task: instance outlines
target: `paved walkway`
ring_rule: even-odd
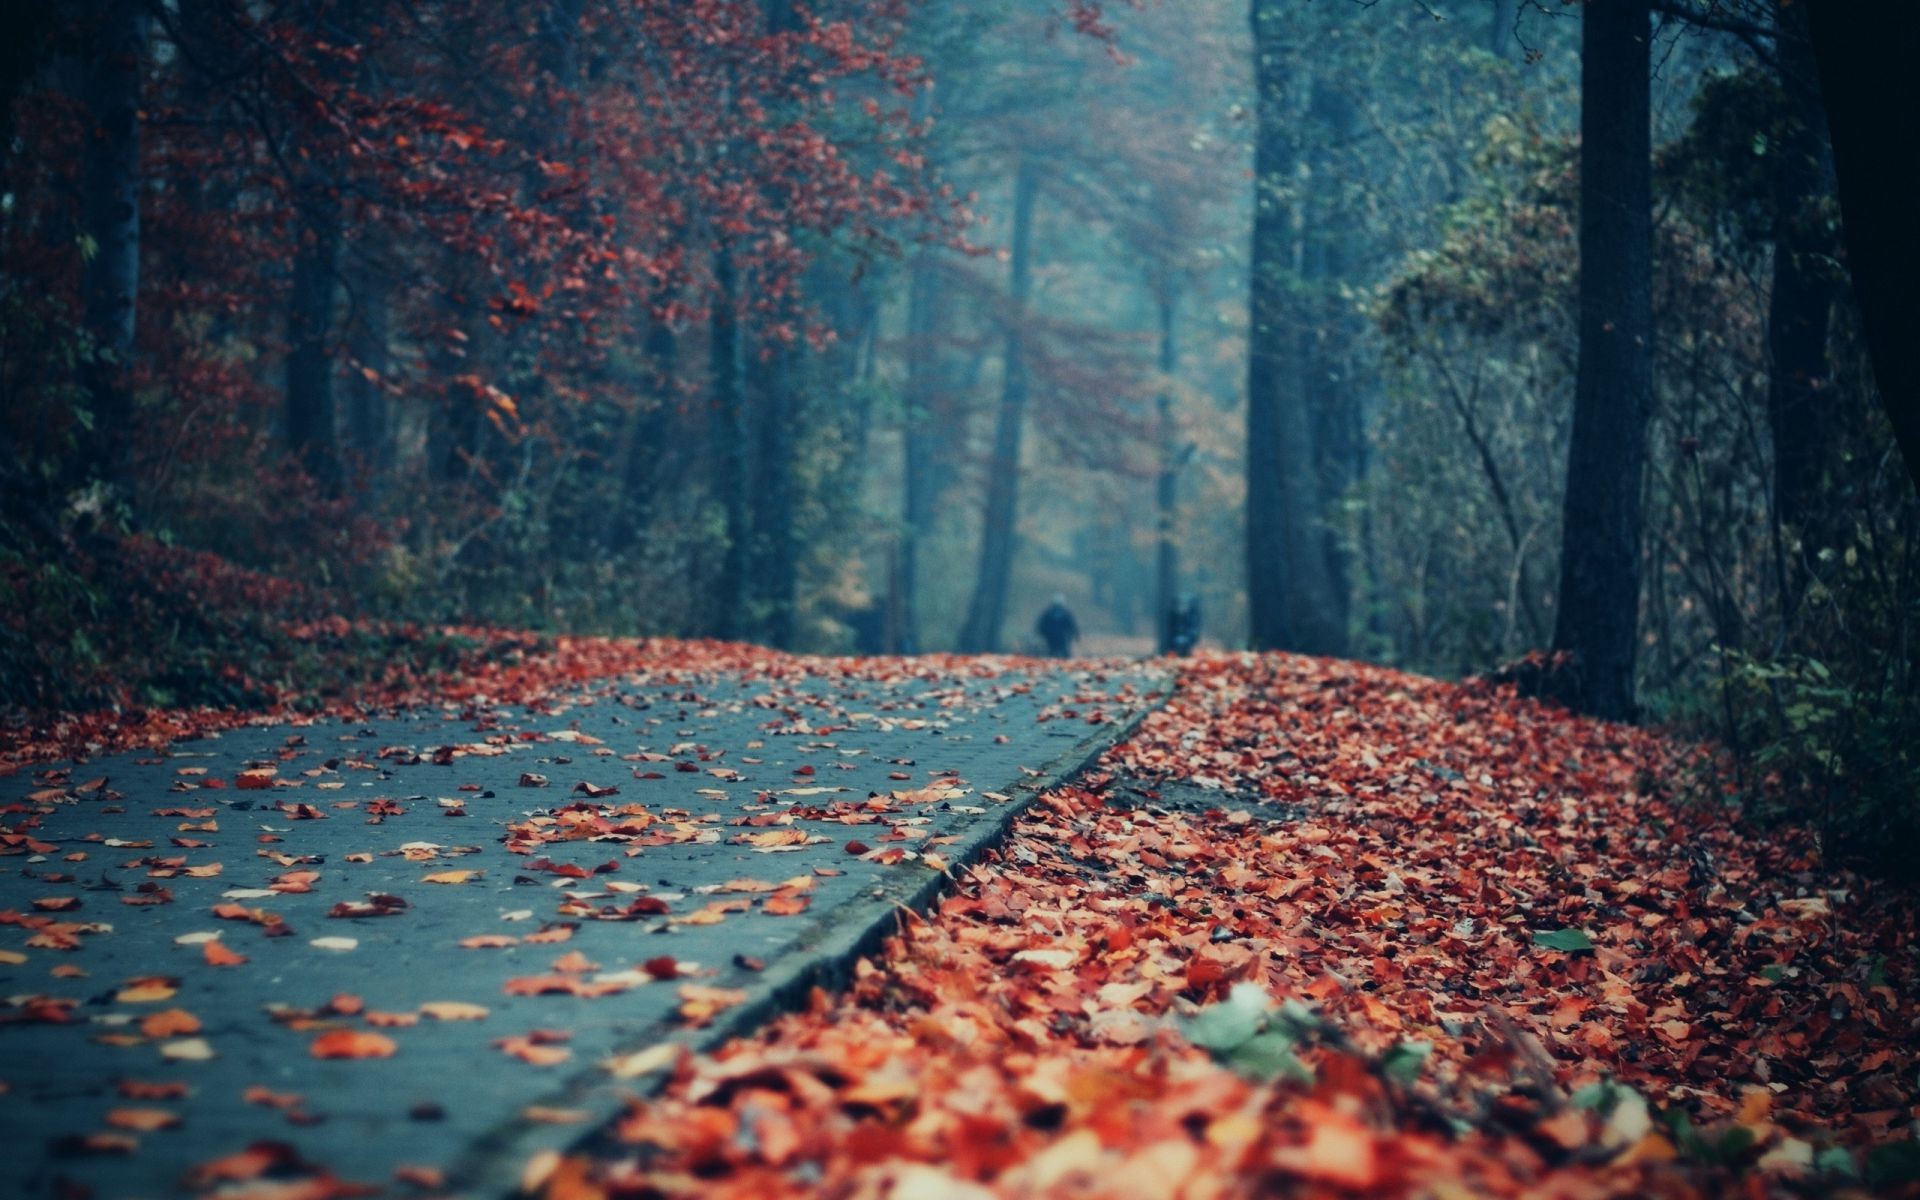
[[[981,852],[1035,787],[1078,768],[1147,708],[1164,678],[1150,671],[994,673],[965,678],[647,681],[600,685],[549,711],[433,712],[361,724],[259,727],[180,746],[166,757],[128,755],[0,782],[0,1119],[10,1146],[0,1161],[0,1196],[160,1197],[217,1187],[221,1158],[259,1143],[395,1194],[504,1192],[530,1153],[576,1140],[688,1044],[709,1045],[836,979],[889,929],[895,905],[923,903],[940,887],[940,871]]]

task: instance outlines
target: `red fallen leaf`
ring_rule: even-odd
[[[58,912],[71,911],[80,908],[82,903],[78,897],[43,897],[34,900],[31,905],[38,911]]]
[[[297,820],[316,820],[327,819],[327,813],[314,806],[306,803],[288,804],[284,803],[279,806],[281,811],[290,819]]]
[[[364,902],[338,902],[328,910],[328,918],[345,919],[395,916],[409,908],[408,902],[400,897],[388,894],[371,893]]]
[[[568,1060],[572,1052],[562,1044],[571,1036],[563,1032],[548,1030],[534,1030],[523,1036],[511,1036],[495,1040],[493,1045],[505,1052],[534,1066],[552,1066]]]
[[[120,897],[122,904],[132,906],[153,906],[172,903],[174,898],[171,890],[151,883],[141,883],[133,895],[124,895]]]
[[[62,1135],[48,1140],[48,1150],[54,1157],[90,1157],[130,1155],[138,1149],[138,1141],[129,1135],[106,1133],[92,1133],[80,1135]]]
[[[244,1150],[197,1165],[188,1171],[183,1181],[189,1189],[202,1190],[224,1183],[242,1183],[257,1179],[271,1170],[293,1172],[304,1166],[294,1148],[288,1143],[261,1141],[252,1144]]]
[[[553,971],[565,974],[583,974],[598,970],[600,965],[590,959],[578,950],[573,950],[555,960],[551,967]]]
[[[861,841],[855,840],[846,843],[843,848],[846,853],[854,855],[864,855],[870,852],[871,848]]]
[[[534,933],[522,936],[521,941],[530,944],[558,944],[570,940],[578,926],[572,923],[563,922],[546,926]]]
[[[157,1040],[194,1034],[201,1031],[202,1023],[191,1013],[178,1009],[170,1009],[150,1014],[142,1020],[140,1028],[144,1036]]]
[[[671,956],[658,956],[647,960],[641,964],[643,970],[654,979],[664,981],[676,978],[680,973],[679,963]]]
[[[783,916],[797,915],[806,911],[810,905],[811,897],[805,894],[784,892],[767,898],[762,907],[762,911],[772,915]]]
[[[213,906],[211,911],[216,918],[230,920],[250,922],[266,927],[279,926],[283,924],[283,918],[277,914],[257,909],[250,909],[236,903],[221,903]]]
[[[153,1082],[122,1078],[116,1085],[116,1090],[122,1098],[130,1100],[149,1101],[182,1099],[187,1096],[189,1091],[187,1083],[183,1081],[169,1081]]]
[[[409,1012],[396,1012],[369,1010],[362,1017],[368,1025],[380,1028],[400,1028],[411,1027],[419,1023],[420,1014]]]
[[[179,1127],[183,1122],[182,1116],[176,1111],[166,1109],[121,1107],[108,1110],[105,1119],[107,1124],[115,1128],[139,1132],[154,1132]]]
[[[248,957],[235,952],[216,939],[205,942],[202,947],[204,960],[208,965],[216,967],[231,967],[245,964],[249,961]]]
[[[302,1107],[304,1102],[303,1097],[295,1093],[276,1093],[261,1085],[251,1085],[244,1090],[242,1097],[245,1103],[286,1111],[296,1110]]]
[[[320,876],[318,872],[309,870],[298,870],[285,872],[275,877],[269,884],[270,890],[287,894],[311,894],[313,883],[319,880]]]
[[[792,773],[796,776],[812,776],[816,774],[816,770],[814,766],[810,764],[804,764],[795,768]]]
[[[670,912],[670,908],[666,901],[652,896],[638,896],[620,911],[628,917],[666,914]]]
[[[599,786],[585,781],[581,781],[576,783],[572,791],[596,799],[618,794],[619,790],[618,786]]]
[[[275,772],[271,770],[249,770],[238,773],[234,782],[236,788],[244,790],[265,790],[275,787]],[[214,781],[208,780],[208,786],[212,785]]]
[[[323,1059],[359,1059],[392,1057],[396,1052],[398,1047],[393,1040],[383,1035],[355,1030],[341,1029],[324,1033],[309,1046],[313,1057]]]
[[[519,778],[519,787],[545,787],[549,785],[549,780],[543,775],[531,772],[523,772]]]
[[[393,1177],[395,1181],[422,1191],[437,1192],[443,1190],[445,1183],[445,1173],[438,1168],[422,1165],[405,1164],[394,1168]]]
[[[519,944],[520,939],[511,935],[486,934],[470,936],[461,940],[459,945],[465,948],[483,949],[488,948],[504,948]]]
[[[383,798],[378,798],[367,803],[366,810],[369,815],[377,817],[403,815],[406,811],[404,807],[394,800]]]
[[[721,988],[695,984],[681,985],[678,993],[682,1001],[679,1011],[682,1020],[691,1025],[697,1027],[710,1023],[713,1017],[725,1009],[743,1003],[747,998],[747,992],[742,989]]]

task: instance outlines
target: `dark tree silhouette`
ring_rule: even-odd
[[[1580,709],[1618,720],[1633,716],[1642,516],[1641,489],[1652,395],[1652,230],[1650,116],[1650,10],[1645,0],[1610,0],[1583,7],[1579,244],[1579,351],[1564,507],[1561,572],[1554,647],[1572,654],[1575,666],[1561,696]]]

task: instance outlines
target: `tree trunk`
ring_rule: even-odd
[[[1291,98],[1287,43],[1289,6],[1281,0],[1254,0],[1251,10],[1256,66],[1255,209],[1249,293],[1250,314],[1246,446],[1247,493],[1246,542],[1250,641],[1256,649],[1290,649],[1313,653],[1338,653],[1345,644],[1327,561],[1311,421],[1302,368],[1307,322],[1301,310],[1299,244],[1287,191],[1298,182],[1299,150],[1293,135],[1299,119]]]
[[[1176,297],[1171,283],[1162,286],[1158,300],[1159,328],[1159,370],[1168,381],[1156,396],[1157,438],[1161,455],[1156,490],[1156,525],[1155,606],[1158,652],[1166,655],[1172,648],[1172,635],[1179,597],[1179,565],[1176,539],[1178,475],[1186,452],[1178,444],[1179,430],[1175,419],[1171,381],[1177,366],[1177,348],[1175,338]]]
[[[1911,336],[1912,281],[1920,271],[1920,240],[1913,221],[1908,155],[1888,152],[1887,115],[1911,112],[1920,93],[1910,64],[1911,48],[1920,29],[1920,11],[1909,5],[1885,5],[1863,21],[1860,6],[1837,0],[1812,0],[1806,9],[1819,69],[1823,106],[1828,117],[1852,288],[1859,304],[1877,388],[1893,427],[1910,479],[1920,484],[1920,354],[1914,353]]]
[[[734,640],[744,635],[746,611],[746,586],[751,534],[748,422],[740,378],[737,279],[730,249],[722,247],[715,250],[714,271],[716,288],[710,325],[709,368],[712,459],[724,508],[727,541],[714,597],[714,636]]]
[[[313,479],[329,492],[336,489],[340,481],[332,356],[329,347],[338,288],[341,221],[338,203],[322,181],[313,181],[304,186],[298,204],[300,217],[287,312],[287,353],[285,365],[286,430],[289,447]]]
[[[81,69],[89,125],[83,151],[82,223],[91,251],[83,269],[82,290],[85,318],[97,352],[83,367],[82,381],[91,406],[95,473],[110,484],[126,484],[135,432],[131,429],[132,401],[125,377],[134,356],[141,240],[139,107],[150,20],[138,0],[109,0],[100,6],[98,33]]]
[[[1490,53],[1501,59],[1510,61],[1517,57],[1519,50],[1516,27],[1519,0],[1492,0],[1488,36],[1486,47]]]
[[[1021,159],[1014,184],[1010,298],[1003,353],[1003,392],[996,424],[983,521],[978,573],[959,641],[961,652],[989,653],[998,651],[1010,583],[1015,538],[1022,435],[1029,387],[1024,344],[1024,321],[1031,288],[1031,231],[1038,186],[1038,167],[1031,159]]]
[[[916,256],[910,271],[905,356],[904,411],[902,433],[902,525],[895,576],[896,594],[893,605],[896,635],[892,650],[906,655],[921,652],[918,596],[920,548],[931,524],[937,482],[934,477],[934,442],[932,426],[938,322],[936,289],[939,285],[927,250]]]
[[[1774,247],[1768,321],[1769,377],[1768,406],[1774,451],[1775,504],[1780,521],[1812,539],[1822,536],[1814,510],[1824,472],[1830,465],[1832,415],[1821,392],[1829,374],[1827,348],[1830,316],[1838,285],[1822,262],[1836,251],[1819,226],[1818,202],[1830,193],[1831,154],[1816,91],[1816,70],[1807,36],[1805,5],[1776,2],[1775,8],[1783,92],[1789,104],[1789,134],[1776,159]]]
[[[1342,182],[1344,166],[1339,159],[1354,136],[1355,112],[1350,94],[1340,82],[1324,74],[1313,83],[1309,115],[1313,141],[1310,201],[1306,205],[1303,293],[1309,316],[1304,323],[1303,387],[1311,423],[1317,507],[1313,512],[1327,584],[1326,641],[1315,650],[1324,654],[1346,655],[1353,565],[1339,511],[1341,501],[1360,480],[1364,445],[1360,417],[1360,397],[1354,374],[1360,322],[1341,290],[1352,270],[1355,224]]]
[[[795,462],[800,425],[795,384],[795,350],[769,337],[753,352],[748,362],[747,376],[756,447],[752,500],[752,553],[749,560],[754,614],[759,641],[779,649],[790,649],[794,643],[799,549],[795,539]]]
[[[362,271],[354,289],[348,351],[353,369],[347,380],[348,428],[362,470],[381,483],[393,463],[393,442],[386,388],[391,365],[390,339],[391,323],[390,299],[385,284],[370,271]]]
[[[1560,695],[1575,707],[1609,719],[1630,719],[1634,713],[1634,672],[1639,594],[1642,478],[1651,405],[1651,162],[1649,97],[1650,27],[1647,0],[1612,0],[1583,7],[1579,245],[1579,353],[1565,497],[1555,649],[1572,653],[1575,671]]]

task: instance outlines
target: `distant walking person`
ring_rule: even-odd
[[[1171,653],[1180,656],[1187,656],[1199,641],[1201,619],[1200,602],[1197,595],[1187,594],[1178,601],[1174,609],[1168,616],[1168,643]]]
[[[1040,615],[1035,626],[1036,632],[1045,643],[1049,657],[1064,658],[1071,656],[1073,643],[1079,638],[1080,632],[1075,618],[1066,605],[1064,594],[1055,594],[1047,608]]]

